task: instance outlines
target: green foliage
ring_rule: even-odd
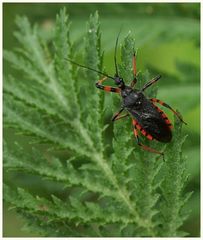
[[[161,150],[165,149],[165,162],[154,154],[140,150],[133,140],[133,136],[129,122],[117,122],[113,129],[115,137],[110,136],[109,132],[112,126],[105,124],[105,93],[95,88],[95,82],[102,77],[93,72],[77,68],[63,59],[68,58],[73,59],[77,52],[73,50],[69,34],[69,21],[64,8],[57,17],[53,37],[51,44],[41,36],[37,26],[31,27],[26,17],[18,17],[16,22],[20,30],[14,34],[22,46],[13,52],[4,51],[4,57],[16,71],[16,76],[6,75],[4,83],[4,127],[11,127],[23,135],[30,135],[32,150],[29,151],[18,143],[11,145],[4,143],[4,169],[20,172],[40,177],[42,181],[48,180],[60,185],[58,189],[62,186],[61,193],[50,192],[44,196],[39,196],[32,191],[32,185],[28,189],[21,187],[13,188],[7,184],[4,189],[4,197],[26,220],[26,229],[44,236],[52,237],[85,236],[91,237],[96,236],[128,237],[143,236],[181,236],[179,229],[186,218],[183,207],[190,194],[184,195],[183,191],[188,176],[186,172],[185,161],[181,149],[185,138],[181,133],[181,123],[176,121],[173,142],[165,148],[162,144],[145,141],[148,145]],[[101,37],[98,13],[91,15],[87,25],[84,43],[84,64],[98,70],[102,70],[103,56],[101,49]],[[130,33],[124,40],[121,51],[121,57],[122,63],[119,67],[120,74],[129,82],[132,78],[132,51],[136,44]],[[147,72],[138,76],[139,81],[142,85],[151,78]],[[119,107],[118,96],[112,94],[113,108]],[[155,86],[151,91],[147,92],[148,96],[155,96],[157,90]]]

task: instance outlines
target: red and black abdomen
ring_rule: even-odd
[[[141,126],[143,129],[155,139],[161,142],[165,142],[166,143],[171,141],[172,137],[172,133],[170,128],[169,127],[161,117],[157,118],[150,117],[146,119],[143,119],[139,122],[139,120],[137,120]]]
[[[147,99],[144,99],[144,103],[140,109],[134,108],[127,109],[131,114],[133,118],[137,121],[141,128],[145,130],[147,134],[151,135],[152,137],[158,141],[168,143],[166,142],[170,142],[172,138],[172,134],[171,129],[172,126],[166,115],[158,108],[152,103]]]

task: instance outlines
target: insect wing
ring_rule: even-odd
[[[152,104],[148,101],[143,104],[144,107],[138,111],[137,109],[133,108],[129,109],[129,111],[131,114],[137,121],[142,128],[155,139],[161,142],[170,142],[172,138],[172,133],[169,127],[164,120],[161,115]]]

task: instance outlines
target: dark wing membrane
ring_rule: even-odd
[[[169,127],[165,122],[161,115],[156,109],[151,102],[150,102],[146,99],[147,100],[142,106],[139,110],[134,108],[128,109],[128,110],[132,115],[138,122],[143,129],[155,139],[161,142],[170,142],[172,137],[172,133]]]
[[[172,137],[172,134],[170,129],[162,118],[153,118],[153,117],[151,118],[143,119],[141,123],[141,125],[145,131],[151,135],[157,140],[161,142],[170,142]]]

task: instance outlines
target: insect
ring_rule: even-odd
[[[134,77],[130,85],[126,85],[123,78],[119,76],[116,56],[117,54],[117,49],[119,34],[118,34],[115,45],[114,60],[115,68],[116,72],[114,77],[102,72],[83,65],[79,64],[68,59],[67,60],[80,67],[85,68],[103,75],[105,77],[100,80],[96,82],[96,87],[107,92],[111,92],[115,93],[120,94],[122,100],[122,104],[121,108],[118,112],[113,115],[112,120],[113,122],[126,117],[131,117],[132,119],[133,131],[138,145],[143,149],[147,151],[162,155],[164,158],[164,153],[152,148],[145,145],[141,142],[138,133],[138,131],[143,135],[149,140],[156,140],[160,142],[167,143],[172,140],[172,125],[166,114],[155,104],[159,104],[169,109],[178,117],[180,121],[186,124],[179,113],[177,112],[171,107],[166,103],[156,98],[149,98],[145,96],[144,91],[148,88],[157,82],[162,76],[158,75],[144,85],[141,89],[134,88],[137,82],[136,59],[135,53],[132,54],[133,75]],[[103,85],[103,82],[108,79],[112,79],[117,86],[117,87]],[[128,112],[122,116],[121,114],[125,110]]]

